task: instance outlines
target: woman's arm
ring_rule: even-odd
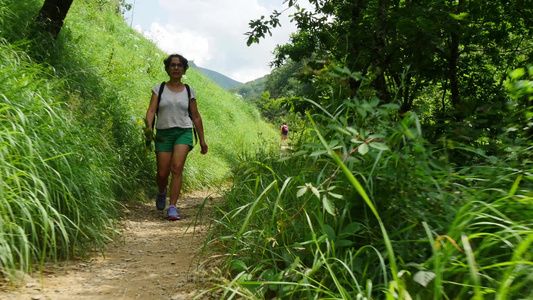
[[[194,124],[196,128],[199,140],[200,140],[201,152],[202,154],[206,154],[208,150],[208,147],[205,141],[203,125],[202,119],[200,114],[198,110],[196,98],[195,100],[194,98],[190,100],[190,105],[191,117]]]
[[[146,113],[146,120],[147,128],[152,128],[154,124],[153,123],[154,119],[157,109],[158,95],[156,95],[152,90],[152,95],[151,97],[149,106]]]

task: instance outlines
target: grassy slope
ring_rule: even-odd
[[[102,13],[88,8],[82,1],[78,1],[73,7],[67,19],[67,24],[72,41],[83,41],[82,46],[86,52],[84,62],[99,62],[93,70],[96,76],[105,80],[106,89],[113,89],[122,100],[129,103],[136,119],[129,120],[133,123],[142,121],[149,101],[151,86],[168,78],[163,69],[162,59],[167,57],[150,42],[129,27],[117,16],[108,12]],[[185,81],[195,88],[200,111],[203,116],[207,142],[210,147],[210,154],[201,158],[198,151],[193,151],[185,173],[185,185],[194,188],[217,183],[225,176],[238,153],[257,146],[259,142],[257,132],[265,133],[261,136],[273,142],[277,138],[276,131],[262,121],[257,111],[241,100],[220,87],[196,70],[189,68]],[[111,79],[106,76],[111,69],[114,73]],[[79,47],[79,45],[72,45],[68,47]],[[92,26],[93,30],[86,30]]]
[[[151,199],[154,191],[155,155],[145,150],[142,132],[144,115],[153,85],[167,79],[162,62],[165,56],[155,45],[127,26],[111,5],[87,0],[75,1],[67,17],[65,25],[58,39],[54,42],[38,36],[32,30],[32,21],[42,5],[42,0],[0,3],[0,78],[4,84],[0,88],[0,211],[0,272],[9,268],[29,269],[35,261],[81,254],[87,249],[106,241],[114,232],[113,221],[116,217],[117,201],[139,198]],[[260,120],[258,112],[236,97],[217,86],[196,70],[189,70],[186,81],[195,88],[206,131],[206,138],[211,150],[207,156],[201,156],[197,148],[192,152],[185,171],[185,189],[192,189],[220,184],[241,152],[248,152],[277,143],[277,132]]]

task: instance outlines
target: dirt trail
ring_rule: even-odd
[[[99,300],[110,299],[165,299],[172,300],[191,299],[207,288],[205,270],[197,269],[199,253],[198,249],[204,244],[208,230],[207,219],[193,229],[195,217],[207,194],[205,191],[185,195],[178,201],[178,209],[182,219],[178,221],[167,221],[165,212],[156,211],[154,203],[140,203],[128,204],[122,222],[124,230],[119,242],[110,244],[104,253],[105,257],[99,254],[87,261],[72,261],[56,265],[52,264],[46,265],[42,277],[39,273],[25,277],[23,282],[16,288],[8,286],[0,287],[0,299],[58,300],[83,299]],[[213,200],[210,200],[204,211],[213,206]],[[199,299],[212,299],[212,296],[203,296]]]

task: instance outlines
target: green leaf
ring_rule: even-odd
[[[335,72],[330,72],[326,73],[329,74],[327,75],[333,78],[340,78],[341,76],[341,75]]]
[[[350,127],[346,127],[346,130],[350,132],[351,134],[355,136],[359,135],[359,131],[357,129]]]
[[[374,110],[374,108],[371,103],[363,103],[359,106],[362,107],[364,109],[369,112],[373,112]]]
[[[251,274],[247,273],[243,273],[243,274],[239,276],[239,281],[243,283],[245,283],[246,281],[250,281],[254,278],[253,277]]]
[[[334,229],[329,225],[327,224],[324,225],[324,230],[330,240],[335,240],[336,236]]]
[[[324,196],[322,200],[323,205],[325,209],[330,215],[335,216],[335,208],[334,204],[328,197]]]
[[[358,112],[362,117],[366,117],[367,113],[366,110],[362,109],[364,108],[358,107],[356,109]]]
[[[310,187],[313,194],[319,199],[320,199],[320,193],[317,188],[314,187],[310,185],[308,186]]]
[[[234,270],[239,271],[243,271],[247,270],[247,267],[245,263],[241,260],[237,260],[233,261],[231,269]]]
[[[355,243],[354,242],[350,240],[346,240],[342,239],[341,240],[337,240],[335,244],[337,245],[335,246],[342,247],[348,247]]]
[[[386,139],[386,136],[385,136],[381,134],[372,134],[367,136],[369,137],[367,138],[372,139]]]
[[[450,13],[450,16],[453,18],[457,20],[462,20],[466,18],[469,14],[464,12],[463,13],[457,14]]]
[[[517,79],[525,75],[526,73],[525,69],[524,68],[520,68],[512,71],[509,75],[512,80]]]
[[[307,192],[308,188],[307,186],[303,186],[305,187],[301,187],[297,192],[297,197],[299,198],[301,197]]]
[[[333,148],[335,148],[339,143],[339,141],[337,140],[332,140],[331,142],[330,140],[328,147]]]
[[[386,144],[379,142],[372,142],[368,145],[371,147],[376,149],[385,151],[389,151],[390,149]]]
[[[277,160],[278,162],[282,162],[288,160],[289,160],[293,157],[288,156],[284,156],[286,157],[283,157]]]
[[[334,198],[338,199],[342,199],[343,197],[343,195],[334,193],[332,193],[329,191],[328,190],[328,195]]]
[[[363,77],[361,72],[354,72],[350,74],[351,77],[357,81],[361,80],[365,77]]]
[[[400,105],[392,103],[388,103],[390,104],[386,104],[379,106],[382,108],[384,108],[394,110],[398,110],[400,107]]]
[[[323,155],[324,154],[328,152],[325,150],[317,150],[313,152],[309,155],[311,157]]]
[[[365,155],[369,150],[369,148],[368,144],[365,143],[363,144],[358,147],[358,151],[361,155]]]
[[[434,272],[428,271],[419,271],[414,275],[413,280],[421,285],[425,287],[436,277],[436,274]]]
[[[274,277],[274,271],[270,269],[266,270],[265,270],[261,273],[260,278],[266,281],[270,281],[275,280]]]
[[[347,130],[339,126],[335,126],[334,128],[336,128],[334,129],[346,135],[351,135],[351,133]]]
[[[357,232],[361,230],[362,226],[361,227],[361,223],[357,222],[353,222],[348,225],[342,230],[341,235],[353,235]]]

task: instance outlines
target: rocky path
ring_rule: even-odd
[[[42,274],[26,275],[22,283],[15,287],[8,285],[0,286],[0,299],[57,300],[84,299],[98,300],[111,299],[166,299],[170,300],[191,299],[208,289],[206,272],[199,259],[199,250],[205,242],[208,231],[208,222],[205,217],[201,224],[194,225],[197,213],[208,194],[199,192],[183,196],[177,204],[182,219],[178,221],[167,221],[165,212],[157,211],[153,204],[137,203],[127,205],[122,222],[124,228],[120,240],[110,244],[104,253],[87,260],[70,261],[66,263],[46,265]],[[209,210],[214,200],[209,200],[204,210]],[[213,299],[206,294],[196,299]]]

